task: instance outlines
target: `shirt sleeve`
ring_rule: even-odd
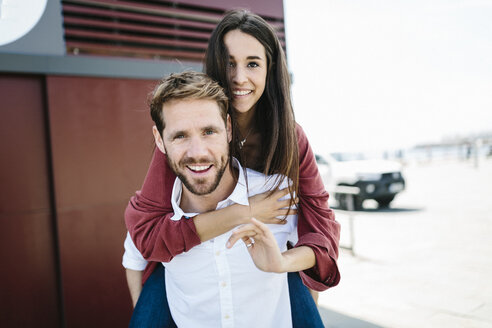
[[[338,249],[340,234],[340,225],[335,219],[333,210],[329,208],[328,203],[329,196],[324,187],[315,159],[314,154],[310,146],[306,136],[301,127],[297,124],[296,128],[298,137],[299,151],[299,197],[300,205],[298,215],[298,233],[299,239],[296,246],[307,246],[312,248],[315,254],[316,260],[316,266],[300,273],[302,279],[305,285],[310,288],[317,291],[322,291],[337,285],[340,279],[340,275],[336,261],[338,257]]]
[[[189,250],[201,242],[192,219],[170,220],[174,215],[171,203],[172,188],[176,177],[168,165],[165,155],[156,148],[141,191],[137,191],[135,195],[131,198],[125,212],[125,223],[135,245],[145,259],[149,261],[168,262],[175,256]]]
[[[129,233],[128,232],[124,244],[125,252],[122,261],[122,265],[127,269],[138,271],[144,271],[148,263],[143,257],[134,244]]]

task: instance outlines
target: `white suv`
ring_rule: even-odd
[[[358,210],[362,209],[363,201],[367,199],[373,199],[377,201],[380,207],[388,207],[398,193],[405,189],[405,181],[401,172],[401,164],[397,162],[384,160],[365,160],[360,156],[354,156],[349,154],[336,153],[324,156],[315,155],[319,170],[325,184],[326,189],[332,193],[342,209],[348,209],[348,205],[349,195],[335,192],[338,186],[350,186],[359,188],[359,193],[353,196],[353,204],[354,209]]]

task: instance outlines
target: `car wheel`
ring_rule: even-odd
[[[392,202],[395,197],[395,195],[391,195],[393,196],[388,196],[375,199],[377,201],[380,208],[385,208],[389,207],[390,203]]]
[[[338,202],[339,207],[344,210],[348,210],[350,208],[349,203],[351,199],[349,195],[343,194],[337,194],[335,197]],[[353,195],[353,210],[362,210],[362,204],[364,199],[361,198],[361,197]]]
[[[363,209],[363,203],[364,199],[359,196],[353,196],[354,208],[354,210],[359,211]]]
[[[346,204],[347,206],[347,199],[346,195],[340,194],[335,194],[335,199],[337,200],[338,206],[340,209],[345,210],[347,209]]]

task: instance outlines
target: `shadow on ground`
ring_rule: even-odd
[[[400,207],[396,208],[388,208],[390,207],[383,208],[379,208],[375,207],[377,208],[364,208],[359,210],[353,211],[356,213],[390,213],[409,212],[413,212],[422,211],[426,209],[424,208],[404,208]],[[343,211],[343,209],[337,206],[331,206],[332,209],[336,210]]]
[[[370,212],[386,213],[390,213],[409,212],[416,212],[425,210],[425,208],[368,208],[360,211],[358,212],[365,212],[372,213]]]
[[[320,306],[318,308],[324,324],[326,328],[383,328],[383,326],[378,325],[362,320],[352,317],[341,314],[325,308]]]

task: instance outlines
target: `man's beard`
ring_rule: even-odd
[[[221,157],[219,162],[214,161],[210,161],[210,158],[200,158],[196,159],[192,158],[184,158],[181,162],[177,163],[171,160],[169,156],[166,156],[168,163],[170,167],[176,175],[190,192],[198,196],[205,195],[209,194],[216,190],[228,165],[229,154],[227,153],[226,155]],[[182,171],[180,168],[184,167],[183,171],[184,170],[188,170],[187,165],[199,164],[204,162],[209,163],[211,162],[216,169],[216,173],[215,178],[207,187],[206,183],[208,179],[194,179],[191,182]]]

